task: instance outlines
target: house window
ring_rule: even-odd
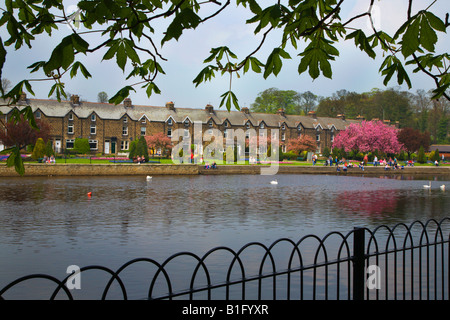
[[[285,132],[282,132],[281,136],[281,140],[284,141],[285,141]]]
[[[72,124],[68,124],[68,132],[67,130],[68,134],[74,134],[74,125]]]
[[[142,118],[141,123],[145,124],[146,122],[146,118],[144,118],[146,117]]]
[[[68,120],[72,121],[73,119],[73,115],[71,112],[68,116]]]
[[[186,129],[184,131],[184,137],[189,137],[189,131],[190,130]]]
[[[93,114],[91,116],[91,121],[96,121],[96,116],[97,115]]]
[[[122,133],[122,135],[128,135],[128,127],[127,126],[123,126]]]
[[[246,124],[246,128],[249,129],[250,129],[250,124],[248,121]]]
[[[121,150],[129,150],[129,141],[122,140],[121,143]]]
[[[128,118],[126,117],[123,118],[123,123],[127,123],[128,122]]]
[[[264,129],[265,125],[264,127],[264,123],[261,123],[260,126],[261,129]]]
[[[331,137],[331,142],[334,142],[334,135],[332,132]]]
[[[36,119],[40,119],[41,117],[41,112],[40,111],[36,111],[35,113],[35,117]]]
[[[66,149],[73,149],[74,147],[74,139],[67,139],[66,142]]]
[[[141,135],[144,136],[146,135],[146,128],[147,127],[143,126],[141,128]]]
[[[228,127],[228,122],[224,122],[224,127]]]
[[[316,136],[316,141],[320,141],[320,133],[317,133]]]
[[[90,150],[97,150],[98,148],[98,141],[96,140],[89,140]]]
[[[173,123],[172,118],[169,118],[167,122],[168,125],[172,125]]]
[[[189,120],[186,119],[184,122],[184,124],[187,128],[189,125]]]
[[[284,124],[281,126],[282,131],[283,130],[287,129],[286,128]]]
[[[91,135],[95,135],[96,133],[96,125],[91,125],[90,128],[90,133]]]
[[[173,136],[172,135],[172,128],[168,128],[167,135],[169,137]]]
[[[224,132],[224,138],[227,138],[228,136],[228,129],[225,129]]]

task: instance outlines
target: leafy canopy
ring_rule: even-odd
[[[30,73],[40,73],[40,79],[25,79],[20,81],[7,92],[1,92],[8,105],[14,104],[25,90],[34,95],[31,82],[44,80],[53,82],[48,96],[56,95],[57,99],[67,98],[64,79],[80,76],[89,79],[93,75],[79,60],[79,56],[88,56],[98,52],[103,53],[102,60],[113,60],[122,71],[129,73],[124,79],[129,82],[109,99],[110,103],[119,104],[139,86],[149,96],[162,93],[156,83],[158,76],[164,75],[163,65],[166,61],[162,52],[166,43],[178,40],[186,30],[195,29],[201,24],[212,22],[219,15],[224,15],[232,1],[207,0],[202,2],[193,0],[80,0],[77,5],[79,10],[71,14],[67,13],[62,0],[5,0],[1,6],[0,26],[7,39],[0,39],[0,79],[7,54],[7,48],[19,49],[26,46],[32,51],[34,42],[47,40],[56,30],[67,29],[69,34],[56,45],[46,60],[37,61],[29,66]],[[243,57],[239,57],[226,45],[211,49],[209,57],[204,60],[205,66],[192,81],[197,86],[213,79],[216,75],[229,76],[229,86],[221,96],[220,106],[240,108],[238,98],[233,91],[232,79],[251,72],[261,74],[264,79],[279,75],[283,66],[283,61],[294,58],[290,52],[297,54],[299,74],[308,74],[313,80],[321,76],[332,78],[332,63],[340,56],[335,44],[344,40],[353,41],[356,47],[373,59],[379,51],[385,57],[379,69],[386,85],[395,75],[399,84],[405,83],[411,88],[411,81],[404,65],[415,65],[414,72],[422,72],[433,79],[435,86],[433,98],[444,97],[450,101],[447,91],[450,85],[449,62],[449,53],[435,54],[439,33],[446,32],[449,25],[448,14],[445,21],[431,12],[434,4],[441,0],[436,0],[416,13],[412,13],[413,3],[423,7],[423,2],[409,0],[406,14],[404,24],[392,35],[377,28],[373,22],[373,10],[374,0],[367,0],[368,9],[344,21],[339,14],[348,0],[297,0],[265,2],[267,6],[263,7],[255,0],[236,0],[235,4],[248,10],[253,16],[244,23],[253,25],[255,35],[261,35],[261,42]],[[256,57],[264,46],[269,35],[278,36],[278,45],[270,50],[267,57]],[[368,18],[371,23],[371,31],[367,34],[353,24],[358,20]],[[22,113],[32,122],[32,114],[26,107]],[[156,30],[167,21],[167,27],[160,33]],[[98,35],[92,40],[91,34]],[[211,7],[216,9],[211,14]]]

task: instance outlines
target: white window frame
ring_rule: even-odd
[[[68,134],[74,134],[74,124],[68,124],[67,131]]]
[[[121,150],[129,150],[129,141],[125,140],[122,140],[121,143]]]
[[[128,134],[128,126],[123,126],[122,130],[122,134],[123,136],[127,136]]]
[[[141,136],[145,136],[146,134],[146,127],[145,126],[141,126],[141,131],[140,129],[141,135]]]
[[[172,128],[168,128],[167,132],[167,136],[170,137],[172,137]]]
[[[73,119],[73,113],[69,113],[68,118],[69,121],[72,121]]]
[[[93,114],[91,116],[91,121],[96,121],[96,116],[97,115]]]
[[[98,150],[98,140],[89,140],[90,150]],[[96,147],[94,148],[91,147],[91,142],[92,144],[95,143]]]
[[[66,143],[65,146],[66,144],[66,149],[73,149],[74,145],[74,141],[76,140],[72,139],[66,139]],[[68,142],[69,143],[72,143],[73,146],[71,148],[67,147]]]
[[[90,127],[90,134],[92,135],[96,135],[96,126],[95,124],[91,124]]]

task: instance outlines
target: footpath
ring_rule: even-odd
[[[383,167],[365,167],[363,171],[359,167],[348,168],[346,172],[341,169],[338,173],[335,166],[311,165],[286,165],[272,166],[270,171],[265,171],[271,166],[265,165],[220,165],[215,169],[206,169],[203,165],[191,164],[129,164],[125,163],[117,164],[49,164],[25,163],[25,172],[24,176],[117,176],[140,175],[200,175],[260,174],[317,174],[350,175],[373,175],[377,176],[384,175],[450,175],[450,166],[440,166],[436,167],[426,166],[405,167],[402,169],[392,169],[387,170]],[[0,177],[19,177],[14,168],[4,165],[0,165]]]

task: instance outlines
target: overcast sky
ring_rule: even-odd
[[[260,36],[255,36],[253,32],[255,25],[244,23],[251,15],[249,11],[231,4],[222,14],[202,25],[193,31],[186,31],[179,40],[167,43],[159,51],[169,61],[161,62],[166,74],[158,77],[155,82],[163,93],[147,98],[144,90],[137,86],[136,93],[132,92],[131,97],[134,104],[161,106],[168,101],[174,101],[177,107],[203,108],[208,102],[217,108],[220,103],[220,95],[228,90],[229,82],[228,76],[218,76],[211,82],[206,82],[195,88],[192,81],[205,66],[202,61],[209,56],[209,50],[214,47],[227,46],[241,58],[254,50],[260,41]],[[341,89],[358,92],[365,92],[375,88],[387,88],[382,84],[383,79],[378,71],[383,58],[380,53],[374,61],[354,46],[353,40],[339,43],[340,56],[332,63],[333,79],[321,77],[313,81],[307,73],[299,75],[297,70],[300,59],[292,48],[287,49],[293,60],[284,60],[283,69],[277,77],[272,75],[264,81],[262,74],[248,73],[239,79],[233,78],[232,90],[236,93],[241,106],[250,107],[258,94],[266,89],[273,87],[283,90],[294,90],[298,92],[310,91],[319,96],[329,96]],[[89,81],[80,76],[75,79],[65,78],[66,90],[71,93],[80,95],[83,100],[97,101],[97,94],[101,91],[106,91],[110,98],[122,87],[136,81],[124,81],[130,69],[126,69],[125,74],[117,67],[114,60],[101,62],[102,57],[106,51],[102,51],[80,60],[93,76]],[[18,51],[8,48],[7,60],[3,70],[3,77],[8,79],[14,84],[23,79],[30,79],[40,78],[38,74],[29,75],[27,67],[36,61],[49,59],[52,50],[62,37],[67,35],[72,31],[63,25],[52,38],[40,37],[34,42],[32,50],[24,49]],[[391,36],[405,20],[407,0],[382,0],[375,2],[376,23]],[[366,11],[369,0],[346,0],[341,15],[343,21],[352,16]],[[413,87],[412,92],[421,89],[429,90],[433,88],[433,80],[425,75],[409,73]],[[37,98],[46,99],[52,82],[31,82]],[[263,50],[256,55],[264,63],[268,52],[279,44],[278,34],[267,39]],[[432,11],[443,20],[448,9],[448,0],[438,0],[432,7]],[[436,48],[438,53],[449,52],[450,44],[449,35],[440,33],[440,45]],[[413,13],[425,8],[434,1],[428,0],[415,0]],[[67,9],[72,8],[78,2],[69,0],[64,2]],[[360,20],[357,25],[368,31],[366,20]],[[3,41],[8,38],[3,25],[0,35]],[[395,75],[387,87],[397,86]],[[98,43],[89,37],[90,46],[94,47]],[[262,7],[270,0],[260,1]],[[211,4],[211,10],[217,9]]]

